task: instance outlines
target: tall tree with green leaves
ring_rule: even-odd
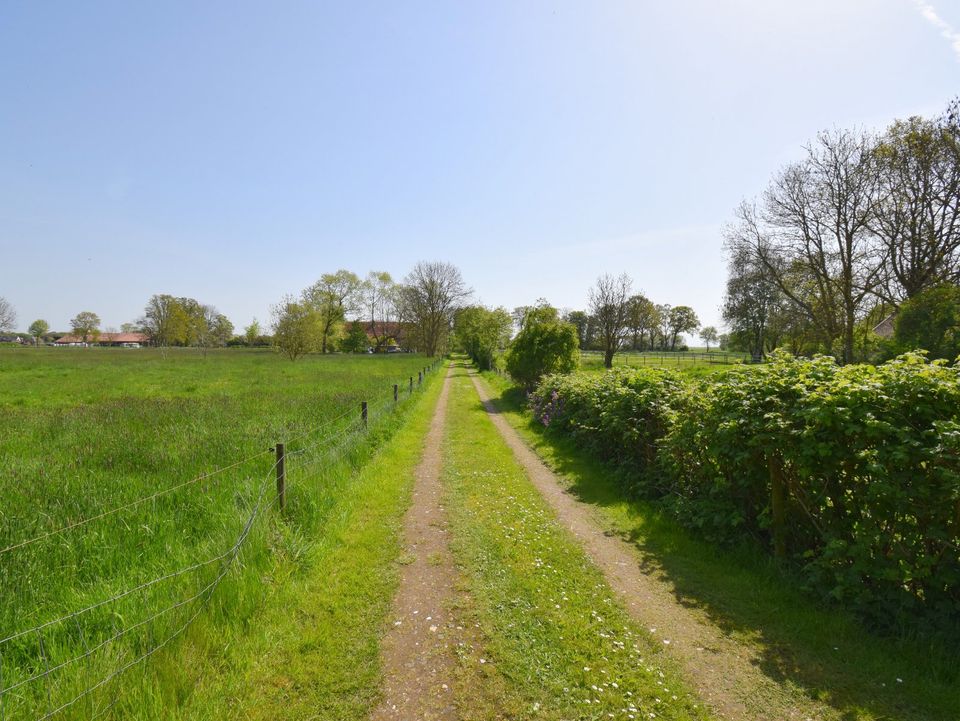
[[[41,337],[49,331],[49,325],[45,320],[39,319],[31,323],[28,330],[31,336],[33,336],[35,341],[35,345],[39,346]]]
[[[333,349],[333,342],[348,314],[354,313],[362,307],[362,282],[356,273],[343,269],[331,274],[323,274],[318,281],[303,291],[302,302],[310,307],[319,319],[321,331],[320,350],[324,354]]]
[[[70,322],[71,327],[73,334],[82,339],[84,343],[95,342],[101,333],[99,329],[101,321],[98,315],[90,311],[82,311],[75,316]]]
[[[454,323],[454,332],[458,344],[471,358],[480,370],[489,370],[493,368],[497,352],[505,348],[509,341],[513,320],[511,314],[504,308],[489,309],[481,305],[463,307],[456,312]]]

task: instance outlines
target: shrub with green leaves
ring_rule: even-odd
[[[629,490],[659,497],[681,522],[716,542],[734,542],[749,536],[771,547],[776,534],[784,560],[796,566],[815,591],[843,603],[879,625],[928,625],[957,634],[960,605],[960,370],[943,362],[929,362],[920,354],[906,354],[880,366],[838,365],[830,358],[800,359],[776,354],[770,364],[691,382],[665,371],[627,370],[596,376],[547,377],[531,398],[535,416],[589,450],[622,466],[633,481]],[[781,522],[774,523],[774,486],[784,489]]]
[[[579,366],[579,343],[576,327],[559,319],[556,309],[543,305],[529,310],[524,319],[521,330],[514,339],[506,356],[506,367],[513,379],[526,388],[532,389],[541,377],[553,373],[569,373]]]

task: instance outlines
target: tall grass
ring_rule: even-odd
[[[246,623],[280,573],[290,573],[324,519],[335,511],[338,485],[378,440],[396,426],[391,384],[416,375],[428,362],[419,356],[310,357],[293,364],[269,352],[162,353],[150,350],[66,349],[0,349],[0,685],[4,719],[127,717],[153,707],[160,713],[190,689],[182,677],[138,688],[139,674],[117,673],[152,654],[169,654],[185,636],[204,635],[203,627]],[[272,444],[287,443],[288,505],[282,515],[276,505]],[[371,430],[361,433],[359,401],[369,401]]]

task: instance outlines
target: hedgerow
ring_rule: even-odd
[[[712,541],[730,543],[752,536],[800,571],[810,588],[853,609],[876,624],[930,624],[956,632],[960,615],[960,369],[909,353],[880,366],[852,365],[840,367],[829,358],[797,359],[779,354],[767,365],[695,381],[670,371],[649,369],[622,370],[601,375],[549,376],[530,397],[536,418],[624,469],[628,492],[658,500],[682,522]]]

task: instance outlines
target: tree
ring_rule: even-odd
[[[5,298],[0,297],[0,331],[8,331],[13,329],[16,324],[17,316],[15,309]]]
[[[627,334],[628,326],[632,280],[625,274],[615,277],[605,273],[597,281],[594,287],[589,290],[590,311],[596,326],[597,338],[604,353],[604,364],[607,369],[612,368],[614,355],[620,348]]]
[[[728,257],[728,276],[722,313],[725,321],[731,329],[730,338],[731,348],[749,352],[754,362],[759,362],[778,345],[777,329],[782,329],[787,300],[766,267],[747,246],[735,243],[726,246]]]
[[[895,320],[894,341],[900,351],[919,349],[927,350],[932,358],[944,358],[950,361],[956,361],[960,355],[960,287],[952,284],[944,284],[921,291],[902,304]]]
[[[814,144],[807,147],[805,160],[790,165],[780,172],[764,194],[761,210],[745,202],[738,210],[738,222],[728,230],[727,242],[750,250],[790,302],[802,309],[829,344],[838,341],[840,361],[847,363],[854,361],[854,328],[882,281],[883,255],[870,231],[870,224],[877,209],[877,174],[870,139],[862,133],[837,131],[820,133]]]
[[[466,352],[481,371],[493,369],[496,352],[506,347],[510,339],[510,333],[513,322],[511,314],[504,308],[489,309],[483,306],[478,305],[461,308],[455,313],[454,330],[456,339],[461,348]]]
[[[459,269],[447,262],[421,262],[417,263],[405,279],[398,293],[399,308],[401,320],[411,323],[418,346],[429,356],[435,356],[444,351],[452,325],[455,312],[461,304],[471,293],[465,284]]]
[[[70,322],[73,334],[81,338],[85,344],[98,339],[100,332],[99,327],[101,322],[99,317],[95,313],[88,311],[84,311],[77,314]]]
[[[320,313],[309,304],[297,302],[291,297],[287,297],[279,304],[273,308],[274,322],[274,345],[292,361],[319,348],[323,334],[323,319]]]
[[[39,346],[40,338],[49,331],[49,325],[45,320],[39,319],[30,324],[28,331],[35,339],[35,345]]]
[[[164,347],[175,344],[176,339],[175,317],[178,304],[177,299],[170,295],[164,294],[152,295],[148,301],[139,324],[154,345]]]
[[[709,351],[711,344],[716,344],[719,340],[719,334],[717,330],[714,326],[704,326],[700,332],[700,337],[704,342],[706,346],[706,350]]]
[[[140,327],[138,324],[131,322],[126,322],[121,324],[120,329],[120,333],[136,333],[141,331]]]
[[[320,323],[321,332],[320,349],[323,354],[332,349],[333,342],[347,315],[356,312],[361,306],[361,298],[362,282],[356,274],[342,268],[335,273],[322,275],[321,279],[303,291],[302,302],[312,308],[316,313]]]
[[[879,140],[874,150],[879,181],[879,199],[876,211],[870,221],[871,230],[879,237],[885,250],[885,277],[879,294],[894,306],[929,287],[960,279],[960,143],[960,129],[948,114],[936,120],[912,117],[905,121],[896,121]]]
[[[195,342],[197,346],[205,350],[211,347],[224,347],[233,335],[234,327],[226,316],[218,312],[215,307],[203,304],[200,308],[200,319],[195,325],[197,332]]]
[[[670,336],[670,313],[673,307],[669,304],[657,304],[655,308],[658,321],[657,325],[651,332],[651,346],[655,345],[664,351],[668,348]],[[657,343],[653,342],[653,335],[656,335]]]
[[[370,346],[370,339],[364,327],[364,323],[357,321],[353,321],[347,325],[347,333],[341,342],[340,349],[345,352],[352,353],[360,353],[365,352]]]
[[[650,345],[653,346],[652,333],[658,326],[661,320],[656,305],[642,294],[631,296],[629,303],[628,320],[628,327],[632,337],[632,345],[634,350],[643,350],[646,335],[651,335]]]
[[[261,334],[261,328],[259,323],[255,317],[250,324],[244,328],[244,334],[245,344],[249,347],[253,347]]]
[[[670,333],[670,350],[676,350],[677,342],[680,336],[685,333],[691,332],[699,328],[700,324],[698,317],[692,308],[688,306],[676,306],[671,308],[668,317],[668,321]]]
[[[553,373],[570,373],[579,366],[579,349],[576,328],[571,324],[561,321],[556,310],[548,305],[540,305],[528,311],[519,332],[510,345],[506,361],[507,369],[511,376],[525,388],[532,389],[542,376]]]
[[[363,282],[361,288],[361,298],[368,321],[367,330],[374,341],[374,345],[377,350],[382,350],[394,335],[393,325],[396,315],[397,286],[388,272],[376,271],[371,271]]]
[[[563,316],[563,320],[576,328],[578,337],[579,346],[582,350],[590,347],[592,339],[592,320],[587,312],[581,311],[570,311]],[[518,327],[522,325],[522,315],[518,323]]]

